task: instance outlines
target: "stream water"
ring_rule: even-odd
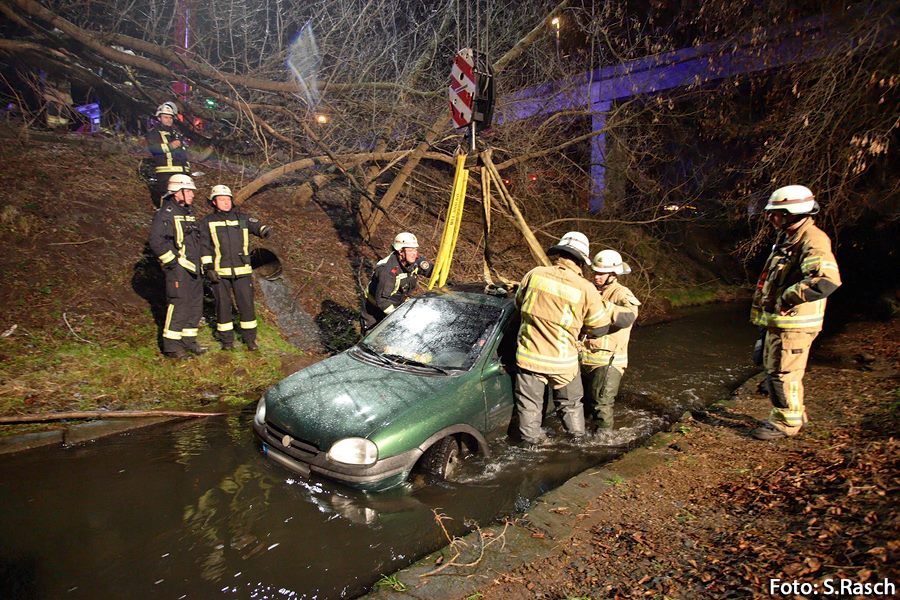
[[[440,507],[460,532],[469,519],[482,523],[527,509],[531,499],[583,470],[608,461],[664,426],[671,416],[725,397],[755,369],[748,363],[754,337],[745,306],[731,305],[701,308],[676,321],[635,329],[623,389],[632,397],[656,398],[655,403],[617,406],[617,430],[578,446],[562,443],[535,454],[496,440],[492,460],[467,463],[462,482],[398,490],[376,495],[361,494],[326,481],[303,481],[261,455],[251,429],[252,405],[238,415],[166,425],[74,447],[41,449],[3,458],[0,471],[0,598],[351,598],[367,591],[381,575],[393,572],[443,544],[442,535],[434,523],[432,509]]]

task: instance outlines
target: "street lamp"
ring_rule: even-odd
[[[550,23],[555,29],[556,45],[557,57],[559,60],[560,54],[560,37],[561,19],[559,16],[555,16],[551,19]]]

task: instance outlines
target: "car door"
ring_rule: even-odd
[[[487,422],[487,432],[504,432],[508,426],[512,416],[514,405],[514,386],[516,339],[519,325],[518,314],[514,311],[513,315],[506,319],[499,332],[489,353],[482,369],[482,384],[485,402]]]

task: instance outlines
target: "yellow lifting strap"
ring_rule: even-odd
[[[433,271],[428,286],[429,291],[436,285],[442,288],[446,283],[460,228],[469,174],[469,170],[465,168],[466,154],[458,154],[456,161],[456,169],[451,197],[440,246]]]

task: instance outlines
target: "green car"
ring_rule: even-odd
[[[440,478],[451,479],[460,460],[472,452],[489,456],[488,440],[492,434],[506,433],[514,407],[513,376],[517,314],[512,300],[504,296],[455,291],[444,293],[430,293],[407,300],[351,349],[296,372],[269,389],[259,402],[253,425],[267,457],[304,476],[319,475],[368,491],[387,489],[403,483],[414,470]]]

